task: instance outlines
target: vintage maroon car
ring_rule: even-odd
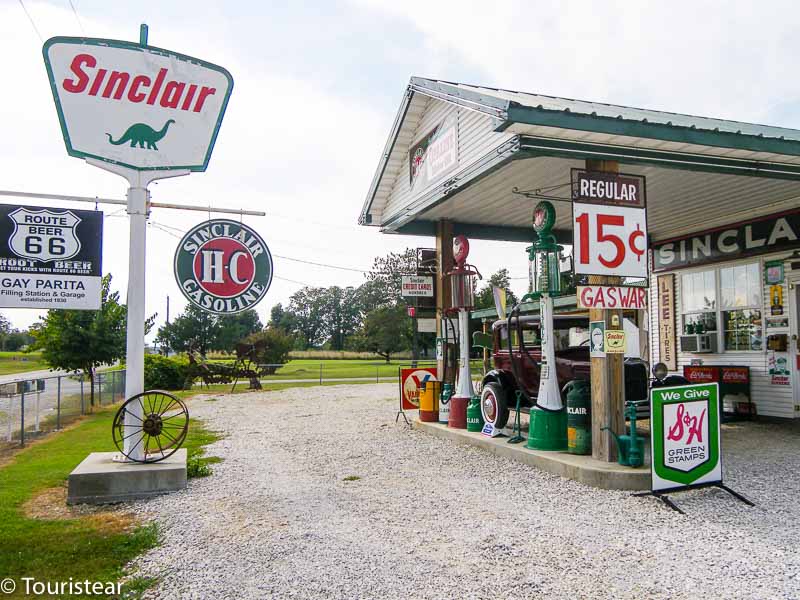
[[[538,394],[541,356],[539,316],[521,316],[520,322],[525,350],[524,354],[520,349],[516,319],[512,320],[511,335],[511,344],[519,378],[515,377],[509,351],[508,328],[507,319],[494,322],[492,330],[493,346],[492,352],[493,368],[484,376],[481,397],[481,408],[484,420],[500,428],[506,426],[510,410],[516,406],[516,391],[521,387],[534,400]],[[586,317],[555,315],[554,320],[556,351],[556,374],[561,390],[570,381],[575,379],[590,380],[589,323]],[[649,376],[647,363],[639,358],[625,358],[625,399],[639,401],[648,399]],[[521,408],[529,410],[533,404],[522,395]],[[649,409],[644,402],[639,411],[642,416],[648,416]]]

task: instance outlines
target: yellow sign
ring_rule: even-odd
[[[605,330],[605,353],[624,353],[626,345],[625,334],[625,330]]]

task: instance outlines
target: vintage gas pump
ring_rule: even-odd
[[[527,447],[538,450],[567,450],[567,415],[562,401],[556,373],[553,309],[553,297],[559,295],[561,291],[559,263],[562,246],[558,245],[551,231],[555,221],[555,210],[550,202],[542,201],[534,209],[533,226],[538,238],[528,249],[530,290],[512,311],[509,317],[509,327],[516,314],[519,343],[524,353],[524,343],[518,315],[521,304],[530,300],[540,300],[540,325],[541,347],[540,382],[537,398],[531,411]]]
[[[454,428],[466,429],[467,425],[467,406],[474,394],[474,390],[471,379],[469,356],[469,311],[474,305],[474,299],[475,277],[481,278],[480,274],[475,267],[466,263],[469,252],[469,242],[465,236],[459,235],[453,239],[453,256],[456,264],[453,270],[448,273],[451,283],[452,308],[458,311],[459,335],[459,366],[456,389],[450,401],[448,426]]]

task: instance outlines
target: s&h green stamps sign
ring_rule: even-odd
[[[711,383],[651,389],[651,445],[652,451],[651,488],[653,492],[722,482],[718,383]]]

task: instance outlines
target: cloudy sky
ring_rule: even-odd
[[[0,189],[125,198],[125,180],[66,156],[42,59],[41,42],[56,34],[137,40],[140,22],[150,25],[150,43],[225,66],[234,76],[235,86],[208,171],[150,186],[154,201],[265,210],[267,216],[246,219],[267,241],[275,257],[275,281],[257,310],[265,323],[272,304],[283,302],[302,285],[357,285],[365,280],[360,272],[310,266],[288,258],[366,269],[377,254],[433,244],[433,239],[382,235],[374,228],[357,227],[356,220],[408,79],[414,75],[619,104],[800,128],[800,79],[796,75],[796,58],[800,53],[800,13],[791,2],[550,2],[394,1],[370,0],[289,2],[72,0],[77,16],[67,0],[23,1],[33,25],[19,0],[0,0],[0,37],[4,74],[0,106],[2,118]],[[163,321],[168,294],[174,317],[186,304],[173,278],[171,260],[178,240],[164,230],[184,232],[205,218],[204,214],[155,209],[148,229],[147,310]],[[105,207],[104,271],[113,273],[114,287],[125,292],[127,280],[127,217],[115,207]],[[516,277],[525,277],[527,266],[522,244],[476,242],[470,258],[486,275],[506,265]],[[3,312],[17,327],[26,327],[41,315],[36,310],[8,309]],[[514,287],[519,291],[527,284],[520,278]]]

